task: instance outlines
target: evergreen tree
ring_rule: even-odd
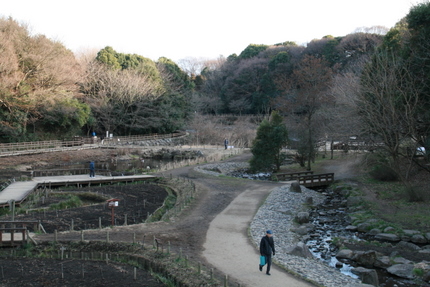
[[[251,149],[253,156],[250,161],[250,166],[252,171],[279,171],[282,162],[285,158],[285,154],[282,152],[282,148],[288,144],[288,132],[281,116],[278,112],[274,111],[271,116],[270,121],[264,120],[257,129],[257,134]]]

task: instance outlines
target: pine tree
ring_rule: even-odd
[[[252,171],[278,171],[285,157],[285,153],[282,153],[282,148],[287,145],[289,141],[288,136],[288,132],[281,116],[277,111],[273,112],[269,121],[263,120],[257,130],[257,135],[253,143],[251,150],[253,156],[250,161],[250,167]]]

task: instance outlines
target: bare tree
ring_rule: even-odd
[[[100,129],[113,132],[119,131],[126,132],[131,129],[145,125],[146,120],[144,116],[145,103],[153,101],[161,95],[163,91],[158,82],[152,80],[149,76],[133,70],[113,70],[105,65],[92,61],[87,66],[85,81],[82,82],[81,87],[86,96],[86,100],[99,120]]]
[[[2,92],[0,96],[0,103],[9,116],[7,120],[2,120],[2,124],[18,131],[22,135],[26,135],[28,124],[32,124],[35,131],[35,123],[42,118],[41,109],[49,110],[57,101],[68,101],[78,96],[78,88],[76,84],[79,80],[82,74],[80,67],[71,51],[66,49],[62,44],[51,40],[42,35],[31,35],[26,26],[19,24],[11,18],[7,19],[0,19],[0,40],[2,44],[0,60],[0,88]]]
[[[282,110],[287,113],[289,119],[290,129],[293,125],[296,131],[296,135],[300,137],[300,142],[299,151],[307,160],[307,169],[311,170],[311,162],[314,158],[315,154],[315,146],[320,134],[318,131],[318,127],[323,121],[321,110],[322,106],[334,100],[328,92],[332,82],[332,70],[324,60],[309,55],[304,57],[294,70],[290,77],[278,77],[276,82],[280,90],[284,91],[283,96],[277,98],[272,103],[273,107]]]
[[[416,117],[421,104],[419,98],[420,92],[417,88],[416,80],[411,74],[407,64],[402,60],[391,53],[386,51],[379,51],[374,57],[371,64],[365,70],[363,74],[360,96],[358,99],[358,104],[361,117],[364,127],[368,133],[378,137],[383,144],[381,148],[385,150],[391,160],[389,164],[392,169],[396,171],[403,181],[407,181],[410,169],[401,170],[400,159],[406,157],[412,162],[412,155],[406,153],[403,147],[407,146],[414,151],[416,148],[417,139],[415,137],[418,123]]]
[[[376,34],[385,35],[389,30],[389,28],[379,25],[375,25],[377,26],[365,27],[364,26],[362,27],[356,28],[353,33],[365,33]]]
[[[195,76],[201,74],[201,73],[205,68],[210,70],[214,70],[220,68],[223,63],[225,62],[225,58],[221,56],[220,57],[215,59],[211,59],[200,57],[199,58],[195,57],[188,57],[178,60],[178,66],[190,76]]]

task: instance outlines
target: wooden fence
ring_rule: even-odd
[[[32,172],[32,176],[35,177],[40,177],[57,176],[74,175],[78,175],[89,174],[89,168],[81,168],[79,169],[62,169],[42,170],[35,170]],[[95,172],[98,175],[111,176],[112,172],[110,170],[104,169],[96,169]]]
[[[92,137],[79,137],[69,140],[57,140],[41,141],[29,142],[7,143],[0,143],[0,156],[9,156],[13,155],[39,153],[44,152],[61,151],[70,149],[83,148],[84,146],[87,148],[96,148],[102,145],[113,145],[143,141],[147,141],[172,138],[177,138],[185,135],[185,132],[175,132],[177,133],[161,134],[138,135],[124,136],[116,136],[111,138],[107,138],[102,141],[98,138],[96,139]]]

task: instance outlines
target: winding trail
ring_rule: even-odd
[[[263,188],[255,188],[243,192],[230,203],[227,208],[214,218],[209,227],[206,237],[203,254],[207,261],[226,274],[237,279],[243,286],[291,286],[289,287],[314,286],[310,284],[292,276],[273,264],[270,277],[265,274],[265,268],[262,273],[258,270],[259,252],[247,236],[248,228],[261,203],[271,191]],[[276,247],[276,236],[275,238],[275,249]]]

